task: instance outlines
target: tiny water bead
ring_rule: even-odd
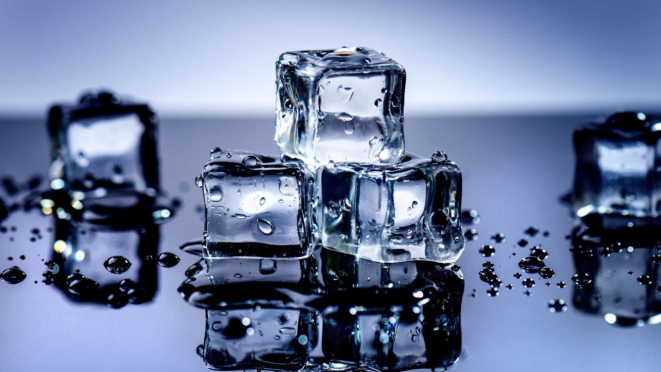
[[[487,268],[491,268],[492,270],[495,266],[493,262],[489,261],[485,261],[482,265],[482,267]]]
[[[652,280],[650,276],[648,275],[642,275],[637,278],[638,283],[639,283],[646,286],[651,284],[652,282]]]
[[[433,153],[431,158],[432,162],[439,163],[445,161],[447,161],[448,158],[446,153],[442,151],[437,151]]]
[[[527,290],[523,292],[525,296],[529,297],[532,296],[532,292],[531,290]]]
[[[526,273],[538,273],[541,269],[545,267],[545,265],[543,261],[536,257],[531,257],[529,256],[520,261],[519,264],[520,269]]]
[[[505,235],[501,233],[497,233],[490,237],[496,243],[501,243],[505,241],[506,239]]]
[[[213,186],[209,191],[209,196],[208,196],[210,201],[217,202],[221,200],[223,196],[221,187],[219,186]]]
[[[499,295],[499,291],[498,288],[494,287],[491,287],[486,291],[488,296],[491,297],[495,297]]]
[[[480,221],[480,217],[479,213],[475,210],[466,210],[461,212],[461,220],[462,224],[469,226],[474,224],[478,224]]]
[[[201,174],[195,177],[195,185],[200,188],[203,186],[203,178]]]
[[[514,273],[513,276],[516,279],[520,279],[522,276],[522,274],[517,272],[518,273]]]
[[[158,257],[157,262],[159,266],[167,268],[173,267],[177,265],[180,261],[180,258],[176,255],[172,253],[168,252],[162,252]]]
[[[592,282],[592,278],[589,274],[585,273],[581,274],[576,274],[572,277],[572,281],[577,285],[582,285],[589,284]]]
[[[517,242],[517,244],[521,247],[525,247],[528,243],[528,241],[524,239],[522,239]]]
[[[561,289],[566,287],[566,283],[563,281],[561,281],[557,283],[557,287],[560,288],[561,288]]]
[[[539,232],[539,228],[538,228],[534,226],[529,226],[523,233],[531,237],[535,237]]]
[[[542,249],[538,246],[535,246],[530,249],[530,256],[540,258],[538,259],[544,260],[548,258],[548,253],[546,250]]]
[[[496,251],[494,247],[490,245],[484,245],[481,249],[480,247],[479,253],[484,257],[490,257],[494,255]]]
[[[510,290],[513,289],[513,285],[512,284],[508,284],[507,286],[506,284],[506,288]]]
[[[543,267],[539,272],[540,277],[544,279],[550,279],[554,277],[555,275],[555,271],[548,267]]]
[[[468,229],[470,230],[466,230],[464,234],[465,238],[469,241],[477,240],[479,235],[476,229]]]
[[[567,311],[568,308],[564,300],[560,299],[555,299],[557,300],[553,300],[549,301],[548,307],[550,312],[554,313],[558,312],[556,313]]]
[[[17,266],[13,266],[5,270],[0,273],[0,279],[10,284],[17,284],[21,282],[26,279],[27,275]]]
[[[530,278],[527,278],[522,281],[522,285],[527,288],[532,288],[533,286],[534,288],[535,282],[534,280]]]
[[[275,227],[270,221],[262,219],[257,219],[256,222],[259,231],[265,235],[270,235],[274,233]]]
[[[218,147],[216,147],[210,151],[211,159],[219,158],[220,157],[222,153],[222,149]]]
[[[261,165],[261,161],[255,156],[253,155],[248,155],[242,160],[242,164],[247,167],[252,168]]]
[[[108,272],[115,274],[122,274],[129,270],[132,264],[129,260],[124,257],[120,256],[114,256],[109,258],[104,262],[104,266]]]

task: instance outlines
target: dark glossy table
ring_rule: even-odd
[[[658,371],[661,367],[661,328],[652,325],[636,328],[619,328],[607,324],[602,317],[579,312],[572,305],[571,276],[575,274],[569,241],[564,238],[571,232],[572,220],[567,209],[559,203],[559,197],[571,187],[574,164],[571,135],[574,125],[594,117],[590,115],[556,116],[406,118],[406,147],[411,152],[429,156],[436,150],[444,150],[463,169],[464,181],[463,209],[473,208],[479,211],[482,220],[475,226],[480,238],[468,243],[459,262],[466,280],[462,309],[463,350],[461,359],[451,368],[458,371]],[[180,298],[177,288],[184,278],[184,270],[198,259],[178,250],[181,243],[201,236],[203,225],[201,214],[194,209],[203,203],[201,192],[193,184],[213,147],[239,148],[257,152],[278,153],[273,141],[273,117],[251,119],[241,118],[196,119],[164,118],[160,130],[160,155],[163,186],[171,196],[181,196],[185,206],[172,221],[162,226],[160,250],[178,253],[183,261],[174,268],[158,270],[158,297],[149,304],[115,310],[101,306],[73,304],[53,286],[34,283],[45,269],[41,258],[50,256],[52,236],[46,231],[52,222],[36,212],[15,214],[3,224],[17,227],[17,232],[0,235],[0,270],[17,264],[28,274],[27,280],[17,285],[0,283],[0,371],[206,371],[195,349],[204,340],[205,311],[190,306]],[[35,173],[45,175],[49,162],[48,140],[42,119],[6,118],[0,120],[0,173],[23,181]],[[528,250],[514,246],[531,224],[550,234],[529,239],[531,244],[540,244],[551,254],[546,263],[557,272],[549,288],[538,277],[531,296],[523,295],[525,288],[512,275]],[[477,251],[495,233],[505,233],[506,243],[496,245],[497,253],[491,258],[504,285],[513,284],[513,289],[501,288],[499,297],[487,297],[487,284],[479,281],[478,272],[484,259]],[[563,298],[569,305],[568,312],[550,313],[548,301]],[[31,230],[36,227],[42,231],[43,239],[31,242]],[[569,284],[561,290],[554,284],[562,280]]]

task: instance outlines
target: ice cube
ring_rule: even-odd
[[[311,353],[317,365],[334,361],[341,361],[350,365],[367,367],[377,370],[397,371],[422,368],[445,368],[454,364],[461,351],[461,325],[460,318],[464,281],[462,272],[435,263],[422,261],[385,264],[373,262],[337,252],[322,250],[322,270],[327,284],[333,283],[326,300],[327,306],[318,322],[322,325],[321,353],[314,349]],[[334,279],[338,272],[341,280]],[[371,276],[372,280],[363,280]]]
[[[593,221],[610,228],[625,227],[631,223],[639,224],[646,223],[659,216],[661,196],[661,158],[660,153],[661,121],[641,113],[626,113],[616,114],[608,118],[605,123],[590,123],[579,126],[574,133],[574,145],[576,156],[576,167],[573,194],[573,210],[576,215],[588,221]]]
[[[621,326],[640,326],[646,324],[655,324],[661,322],[661,295],[657,289],[659,284],[658,279],[661,274],[661,259],[658,240],[659,229],[633,229],[621,231],[604,230],[592,228],[585,225],[578,225],[572,233],[572,249],[576,273],[573,297],[574,306],[582,312],[602,316],[608,323]]]
[[[159,177],[157,160],[156,131],[158,119],[154,111],[146,104],[129,102],[110,92],[100,91],[84,93],[77,104],[56,105],[51,107],[48,118],[48,128],[52,146],[51,187],[55,189],[64,189],[84,195],[84,199],[116,197],[113,203],[125,206],[130,205],[145,197],[155,197],[159,189]]]
[[[288,52],[281,55],[276,64],[277,84],[276,129],[275,140],[284,156],[301,159],[311,168],[331,162],[358,162],[391,164],[400,160],[404,154],[403,113],[404,103],[405,69],[393,60],[369,48],[343,48],[335,50],[321,50]]]
[[[204,360],[207,367],[212,369],[229,370],[286,370],[295,371],[302,370],[306,365],[310,348],[317,339],[317,328],[313,320],[313,313],[307,310],[292,308],[264,308],[256,309],[251,305],[244,308],[221,310],[206,310],[207,326],[204,348]]]
[[[139,228],[117,230],[87,223],[74,223],[56,218],[53,247],[53,261],[59,266],[59,271],[53,277],[56,286],[74,301],[94,302],[116,307],[120,307],[130,303],[136,304],[150,301],[155,295],[157,288],[157,264],[155,258],[157,254],[160,234],[158,225],[143,226]],[[110,272],[103,264],[111,257],[121,257],[129,261],[128,269],[120,274]],[[80,293],[76,293],[76,284],[69,279],[70,275],[75,274],[78,269],[80,274],[91,281],[98,283],[98,290],[88,286]]]
[[[309,234],[309,204],[306,198],[311,188],[311,179],[305,168],[298,162],[283,163],[271,157],[217,149],[214,153],[214,158],[205,166],[199,183],[203,188],[206,212],[205,233],[205,258],[251,257],[256,258],[295,258],[309,256],[312,249]]]
[[[461,255],[464,245],[460,218],[461,202],[461,172],[456,164],[437,154],[430,161],[408,153],[400,164],[389,166],[376,166],[346,163],[320,168],[317,172],[315,191],[316,199],[313,204],[315,208],[313,227],[323,247],[349,253],[379,262],[395,262],[411,260],[428,260],[445,263],[453,262]]]

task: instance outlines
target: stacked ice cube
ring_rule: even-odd
[[[457,165],[439,151],[428,159],[404,152],[403,113],[406,74],[401,64],[369,48],[343,48],[338,49],[282,53],[276,64],[277,82],[276,130],[275,141],[281,152],[281,161],[265,156],[216,149],[196,183],[203,188],[206,208],[205,253],[207,258],[242,257],[267,258],[294,258],[308,256],[317,245],[381,262],[398,262],[410,260],[427,260],[445,263],[456,261],[464,247],[460,223],[461,173]]]

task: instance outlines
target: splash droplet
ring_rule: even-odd
[[[109,258],[104,262],[104,266],[108,272],[115,274],[122,274],[126,272],[131,266],[131,262],[124,257],[120,256],[114,256]]]

